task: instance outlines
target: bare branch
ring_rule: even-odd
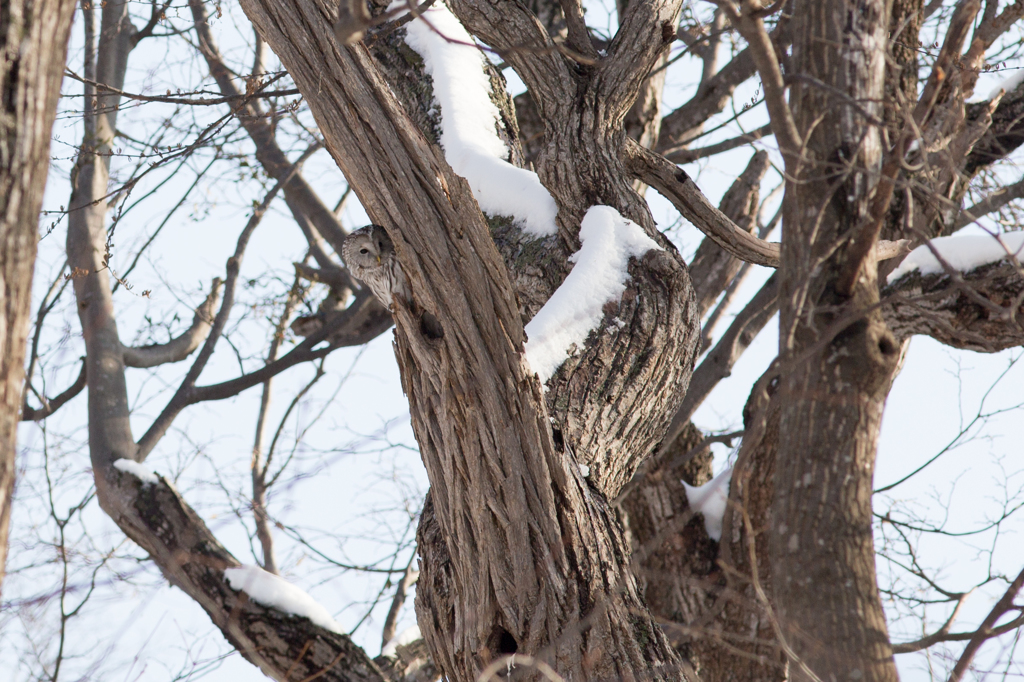
[[[673,418],[672,423],[662,445],[662,449],[669,447],[683,430],[693,414],[722,379],[730,376],[732,368],[753,340],[778,310],[778,284],[777,275],[773,275],[735,318],[716,346],[704,359],[694,372],[692,380],[679,410]]]
[[[80,393],[86,387],[86,364],[83,362],[79,376],[71,386],[60,394],[51,400],[44,400],[41,408],[33,408],[24,403],[22,410],[21,421],[38,421],[46,418],[54,413],[62,406]]]
[[[665,154],[666,158],[675,163],[681,164],[690,163],[697,160],[719,154],[745,145],[772,134],[771,124],[767,124],[748,133],[705,147],[693,149],[678,149]]]
[[[369,657],[345,635],[315,624],[307,618],[261,605],[244,592],[232,589],[225,577],[225,570],[241,565],[216,539],[195,512],[162,476],[156,483],[145,483],[131,474],[110,467],[105,473],[97,472],[97,477],[105,476],[106,493],[100,498],[104,509],[125,533],[148,553],[171,583],[181,589],[202,607],[239,653],[276,681],[303,679],[316,674],[320,680],[342,682],[382,682],[387,679]]]
[[[127,347],[124,351],[125,367],[146,368],[183,360],[200,346],[210,331],[213,320],[213,310],[217,303],[222,281],[218,278],[214,278],[210,293],[205,300],[196,310],[191,326],[180,335],[165,343],[139,347]]]
[[[380,304],[368,289],[363,289],[348,308],[327,320],[318,332],[310,336],[280,359],[256,371],[222,383],[195,387],[189,394],[189,404],[210,400],[219,400],[231,397],[250,387],[263,383],[266,379],[298,364],[322,358],[337,348],[364,344],[378,336],[393,325],[391,314]],[[330,345],[313,350],[325,341]]]
[[[784,159],[787,171],[791,177],[797,177],[801,151],[803,142],[785,97],[785,86],[775,48],[764,26],[760,13],[759,3],[743,0],[742,10],[730,0],[723,0],[718,3],[742,36],[747,40],[753,61],[760,75],[764,89],[766,102],[773,131]]]
[[[998,188],[983,199],[969,208],[962,211],[960,216],[954,224],[954,232],[975,222],[984,216],[999,210],[1008,204],[1024,196],[1024,178],[1014,184]]]
[[[395,594],[386,617],[382,633],[382,647],[386,646],[395,636],[398,616],[410,590],[418,578],[420,572],[414,568],[416,561],[416,552],[413,551],[402,578],[397,585]]]
[[[164,103],[191,106],[208,106],[236,102],[241,100],[290,96],[300,94],[297,89],[265,91],[266,87],[288,74],[284,72],[279,73],[262,84],[256,92],[244,94],[240,93],[214,98],[177,97],[169,95],[145,95],[127,92],[117,88],[80,76],[69,68],[65,68],[64,72],[67,77],[102,91],[135,101]]]
[[[279,181],[267,194],[261,202],[254,210],[238,238],[234,254],[227,261],[223,301],[207,335],[202,349],[172,398],[138,443],[137,461],[143,461],[169,427],[179,412],[189,404],[187,397],[194,387],[196,381],[208,362],[225,327],[234,302],[235,289],[243,256],[248,242],[269,206],[282,186]]]
[[[297,170],[297,164],[292,164],[277,144],[273,129],[250,98],[241,100],[237,112],[239,120],[255,145],[257,158],[270,177],[283,184],[286,202],[308,242],[314,257],[323,269],[333,264],[320,247],[320,236],[326,239],[336,253],[340,253],[341,244],[347,234],[332,211],[327,208]],[[190,0],[189,4],[199,39],[199,49],[205,59],[213,77],[224,96],[233,98],[242,96],[224,62],[209,26],[206,7],[202,0]]]
[[[710,237],[703,240],[689,266],[690,274],[694,284],[695,297],[699,316],[703,318],[720,294],[728,285],[743,265],[741,261],[719,246]],[[725,193],[720,203],[719,210],[744,232],[753,233],[756,229],[760,183],[771,164],[766,151],[758,151],[750,159],[747,166]]]
[[[917,334],[929,336],[948,346],[987,353],[991,353],[1024,344],[1024,331],[1013,320],[1024,314],[1019,298],[1024,290],[1024,279],[1013,264],[1002,262],[980,267],[970,272],[951,276],[947,273],[924,275],[910,273],[883,289],[886,304],[882,309],[886,323],[898,340]],[[1015,312],[1012,307],[1015,302],[1018,308]]]
[[[1020,608],[1013,605],[1017,594],[1024,586],[1024,569],[1010,584],[1002,597],[995,605],[976,632],[972,636],[965,649],[950,675],[949,682],[958,682],[962,679],[975,655],[985,641],[1001,633],[996,625],[1000,618],[1009,611]],[[1005,628],[1004,632],[1024,625],[1024,615],[1000,627]]]
[[[722,248],[740,260],[769,267],[779,267],[779,244],[764,241],[739,228],[720,211],[711,204],[700,190],[684,171],[660,155],[627,140],[625,147],[627,168],[634,176],[654,188],[671,201],[685,218]],[[878,260],[886,260],[910,253],[910,240],[888,241],[878,241],[876,256]]]

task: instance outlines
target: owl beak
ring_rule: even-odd
[[[376,258],[379,266],[380,263],[381,265],[381,258],[379,254],[378,254]]]

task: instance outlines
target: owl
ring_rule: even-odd
[[[398,292],[406,301],[410,299],[404,274],[398,261],[393,243],[383,227],[372,224],[354,231],[346,237],[342,245],[342,257],[352,275],[367,285],[371,291],[389,310],[392,305],[392,295]]]

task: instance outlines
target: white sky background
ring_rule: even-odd
[[[338,391],[324,419],[310,433],[269,506],[274,519],[307,530],[318,548],[345,562],[364,564],[379,560],[395,541],[411,542],[410,519],[428,486],[411,433],[388,332],[363,349],[337,350],[327,361],[328,372],[299,409],[299,429]],[[220,634],[192,601],[165,583],[151,564],[118,567],[134,574],[133,582],[106,586],[69,625],[69,646],[83,658],[66,663],[70,680],[90,669],[97,680],[117,669],[116,680],[172,680],[185,662],[230,651]],[[171,310],[180,316],[174,334],[185,328],[212,278],[220,275],[254,199],[263,198],[255,183],[229,177],[204,181],[198,194],[173,218],[131,277],[136,292],[152,289],[150,300],[119,290],[115,297],[122,340],[129,344],[146,314],[159,321]],[[915,340],[886,407],[875,486],[895,481],[937,453],[973,415],[982,396],[1017,351],[990,356],[954,351],[924,338]],[[246,503],[223,495],[216,482],[248,491],[248,468],[260,388],[233,399],[186,409],[145,465],[172,479],[225,545],[244,563],[254,563],[250,545],[231,509]],[[1024,466],[1024,413],[1015,410],[990,419],[980,437],[950,452],[910,483],[875,499],[876,510],[883,514],[891,502],[942,520],[942,504],[950,500],[949,529],[964,532],[984,525],[983,514],[995,514],[1005,471],[1016,472]],[[344,572],[323,564],[275,530],[283,576],[311,593],[345,629],[352,629],[365,613],[363,604],[383,585],[383,576]],[[30,424],[21,430],[22,466],[39,467],[44,441],[51,452],[51,475],[68,483],[57,509],[73,506],[88,487],[84,393],[45,423],[46,431]],[[239,302],[255,301],[271,284],[268,273],[290,282],[290,264],[306,251],[301,236],[279,198],[256,232],[243,262],[243,276],[255,279],[251,289],[239,288]],[[772,322],[694,416],[702,430],[734,430],[742,426],[741,411],[751,384],[775,355],[776,331]],[[993,540],[989,534],[922,543],[923,565],[942,568],[943,588],[968,589],[989,569],[983,552]],[[161,53],[162,43],[147,41],[131,55],[126,91],[160,93],[190,84],[183,75],[198,67],[195,55]],[[157,199],[124,219],[115,237],[114,266],[122,270],[193,178],[185,173],[167,184]],[[166,371],[128,370],[135,438],[140,437],[191,363],[191,359]],[[49,396],[59,392],[77,376],[82,339],[71,299],[66,293],[44,339],[54,345],[65,335],[65,368],[46,377]],[[684,167],[715,203],[750,158],[744,148]],[[251,61],[234,27],[247,39],[252,32],[239,8],[229,2],[213,27],[229,60]],[[653,214],[689,259],[703,235],[686,223],[673,227],[679,214],[654,191],[648,192]],[[338,199],[345,181],[323,150],[307,162],[305,175],[329,205]],[[38,476],[28,476],[19,487],[14,525],[47,527]],[[64,224],[41,242],[35,289],[41,295],[63,265]],[[994,572],[1016,573],[1024,561],[1021,520],[1015,518],[1003,528],[1005,537],[992,560]],[[670,69],[665,104],[667,112],[693,95],[697,60],[683,59]],[[313,374],[312,366],[298,366],[276,379],[271,425],[275,426],[290,399]],[[1024,401],[1024,361],[1004,378],[985,404],[990,410]],[[223,341],[199,384],[231,378],[240,372],[237,360]],[[241,681],[266,679],[253,667],[233,653],[207,679]],[[355,640],[375,656],[390,595],[355,634]],[[1005,586],[985,588],[969,602],[959,630],[979,621]],[[67,206],[67,159],[52,171],[45,207]],[[93,503],[85,515],[102,533],[96,544],[116,545],[124,537]],[[897,658],[905,680],[928,680],[926,657],[916,654]],[[38,594],[32,584],[15,573],[5,583],[4,600]],[[33,625],[0,617],[0,642],[19,641]],[[17,671],[12,680],[25,680],[30,668],[11,659],[11,647],[0,646],[0,669]],[[737,310],[768,276],[768,270],[755,267],[738,298]],[[58,121],[54,134],[74,145],[81,136],[73,118]],[[232,340],[261,350],[266,334],[244,335],[256,325],[246,322]],[[589,24],[615,31],[601,19],[614,6],[587,2]],[[148,110],[123,109],[118,128],[136,136],[136,113],[149,117]],[[357,202],[350,202],[342,218],[348,229],[368,222]],[[71,54],[80,74],[81,20],[76,16]],[[766,120],[760,107],[740,118],[745,131],[762,125]],[[734,136],[740,130],[734,124],[701,140],[697,147]],[[922,635],[898,620],[892,625],[899,641]],[[735,102],[749,101],[757,87],[752,81],[739,88]],[[930,632],[945,618],[945,607],[928,612]],[[409,600],[398,630],[415,623]],[[717,448],[716,472],[724,468],[730,452]],[[52,152],[66,159],[74,150],[56,142]],[[988,643],[981,658],[999,653],[1001,643]],[[66,79],[64,93],[80,94],[80,85]],[[213,107],[196,115],[211,118],[225,113]],[[779,179],[770,171],[762,197]],[[507,69],[513,94],[523,88]],[[735,309],[719,325],[716,338],[725,330]],[[14,546],[8,568],[21,565]],[[934,653],[930,664],[942,670],[945,663]],[[991,86],[984,79],[977,90],[986,93]],[[1020,473],[1008,483],[1021,488]],[[397,561],[404,567],[409,549]],[[76,109],[80,99],[63,104]]]

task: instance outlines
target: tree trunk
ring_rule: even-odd
[[[670,39],[679,3],[639,3],[624,17],[621,41],[612,45],[607,69],[577,74],[556,51],[508,51],[508,57],[527,78],[536,104],[551,125],[537,160],[538,174],[560,207],[558,240],[545,247],[563,255],[579,249],[579,223],[590,205],[611,205],[666,246],[630,263],[631,281],[618,309],[607,314],[625,321],[625,331],[607,323],[552,379],[546,395],[522,360],[523,324],[508,269],[464,180],[456,176],[398,103],[363,45],[339,49],[330,30],[332,10],[308,1],[287,5],[249,0],[242,6],[305,93],[330,150],[372,218],[390,230],[415,300],[396,305],[396,350],[417,436],[432,485],[432,514],[425,514],[420,536],[439,543],[425,548],[418,600],[440,601],[420,623],[436,664],[452,680],[473,680],[493,660],[512,651],[542,658],[568,679],[625,678],[678,679],[682,665],[638,596],[622,531],[605,498],[616,493],[659,440],[689,378],[697,331],[689,279],[676,251],[661,238],[622,164],[623,120],[644,82],[643,76]],[[550,42],[516,3],[453,2],[451,7],[468,28],[501,51],[528,39]],[[418,310],[430,311],[446,330],[442,339],[429,339],[420,333]],[[431,594],[433,584],[444,585],[444,594]],[[579,465],[591,467],[586,479]]]
[[[8,543],[8,533],[16,467],[16,436],[23,400],[24,361],[30,313],[32,279],[38,239],[38,221],[49,164],[50,134],[55,116],[65,60],[70,26],[75,4],[73,0],[9,0],[0,11],[0,93],[2,100],[0,119],[0,585],[3,581]]]
[[[882,409],[899,348],[874,305],[878,301],[877,262],[869,255],[863,264],[856,262],[856,238],[870,222],[869,200],[883,152],[880,131],[863,115],[863,109],[879,118],[884,88],[884,52],[874,46],[886,44],[888,23],[887,2],[798,2],[793,17],[793,71],[825,83],[843,93],[839,98],[824,87],[798,82],[791,89],[790,102],[799,135],[809,136],[800,168],[802,181],[787,184],[780,275],[780,428],[771,528],[772,584],[782,631],[791,649],[791,675],[798,680],[812,679],[811,671],[823,679],[897,680],[896,672],[876,582],[871,510],[872,476]],[[844,292],[845,272],[857,274],[851,288]]]

